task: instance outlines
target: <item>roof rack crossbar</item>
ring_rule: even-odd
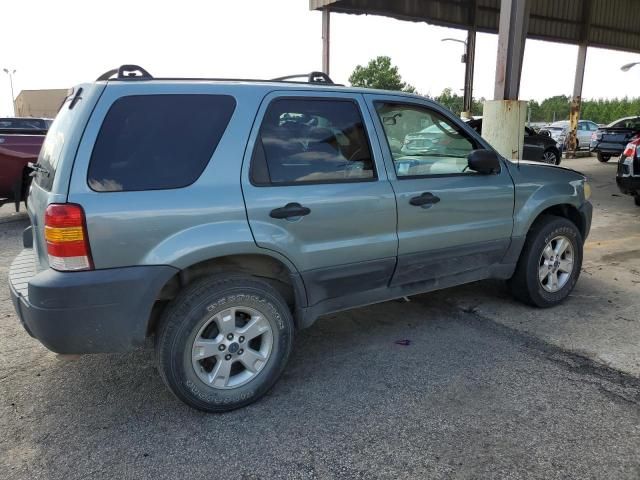
[[[109,70],[96,79],[96,81],[101,81],[110,80],[113,76],[117,74],[116,80],[148,80],[153,78],[151,74],[143,68],[137,65],[128,64],[126,65],[122,65],[118,68]]]
[[[299,78],[306,78],[309,83],[329,84],[333,85],[334,83],[331,79],[326,73],[317,71],[312,72],[307,74],[298,74],[279,77],[272,79],[274,81],[285,81],[294,79]]]

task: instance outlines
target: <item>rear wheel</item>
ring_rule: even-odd
[[[611,155],[606,155],[601,153],[597,153],[597,157],[598,161],[604,163],[609,161],[611,157]]]
[[[635,195],[634,198],[634,202],[636,206],[640,206],[640,195]]]
[[[543,216],[534,223],[528,235],[514,274],[509,281],[510,288],[514,296],[525,303],[539,307],[550,307],[559,304],[570,294],[576,283],[580,273],[583,255],[583,241],[580,233],[575,224],[565,218],[553,216]]]
[[[263,396],[273,385],[283,371],[291,351],[294,327],[291,312],[279,293],[267,283],[257,278],[241,275],[224,277],[211,277],[191,285],[177,297],[164,315],[156,344],[157,363],[164,382],[179,399],[192,407],[209,412],[222,412],[248,405]]]

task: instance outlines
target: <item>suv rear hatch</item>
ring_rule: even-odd
[[[98,99],[105,88],[106,83],[84,84],[71,89],[48,132],[34,168],[34,177],[27,201],[28,211],[32,227],[25,235],[33,235],[33,246],[37,258],[36,265],[38,271],[49,267],[46,242],[44,236],[44,217],[47,206],[52,203],[65,203],[67,199],[70,175],[78,146],[88,120]],[[25,245],[30,244],[29,239],[25,239]]]

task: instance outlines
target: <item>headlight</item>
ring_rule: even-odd
[[[583,185],[585,201],[586,200],[590,200],[589,199],[591,196],[591,188],[590,184],[586,181],[584,181],[584,187]]]

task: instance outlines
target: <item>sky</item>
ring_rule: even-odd
[[[86,0],[1,0],[0,10],[3,38],[13,39],[0,47],[0,116],[12,113],[9,80],[2,68],[15,69],[14,86],[15,96],[23,89],[65,88],[94,79],[107,70],[128,63],[140,64],[154,76],[269,78],[321,69],[321,12],[309,11],[307,0],[113,0],[106,3]],[[446,37],[464,39],[467,32],[420,23],[404,22],[383,17],[331,14],[331,76],[335,82],[346,83],[355,66],[380,55],[389,55],[404,79],[424,94],[439,95],[447,86],[461,93],[464,80],[464,66],[460,60],[464,45],[440,40]],[[527,40],[520,94],[522,100],[540,100],[553,95],[572,94],[577,46]],[[632,61],[640,61],[640,55],[628,53],[589,48],[582,98],[607,98],[639,95],[640,66],[625,74],[619,66]],[[492,98],[496,61],[497,35],[479,34],[477,39],[474,97]]]

